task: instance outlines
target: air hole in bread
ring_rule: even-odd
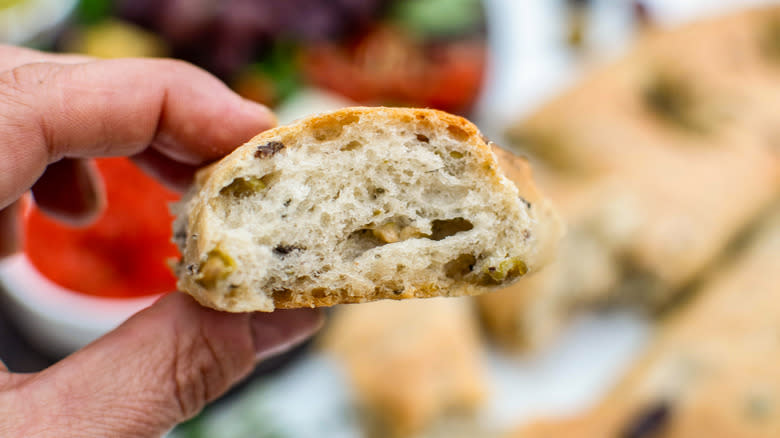
[[[272,292],[273,299],[275,303],[282,303],[290,300],[292,293],[291,289],[283,288],[275,289]]]
[[[467,140],[470,136],[465,130],[455,125],[448,125],[447,130],[454,139],[458,141],[463,141]]]
[[[262,180],[262,178],[251,176],[243,177],[236,178],[229,184],[220,190],[220,195],[225,196],[230,196],[236,198],[240,198],[252,195],[266,188],[266,184]]]
[[[332,140],[340,137],[341,133],[341,126],[332,126],[330,127],[325,127],[318,129],[320,130],[315,131],[313,135],[316,140],[322,142]]]
[[[430,141],[429,137],[423,134],[418,133],[417,135],[416,133],[416,138],[417,140],[425,143],[429,143]]]
[[[386,193],[386,189],[385,189],[381,187],[374,187],[369,190],[372,199],[376,199],[382,195]]]
[[[249,176],[235,178],[231,183],[221,189],[219,193],[223,196],[229,196],[235,198],[243,198],[262,192],[271,186],[278,178],[278,173],[272,172],[261,177]]]
[[[432,231],[430,237],[430,239],[437,241],[442,240],[453,235],[473,229],[473,223],[463,218],[459,217],[454,219],[442,220],[434,220],[432,223]]]
[[[362,146],[362,143],[356,140],[352,140],[341,148],[342,151],[352,151],[358,149]]]
[[[369,250],[386,244],[389,242],[384,241],[375,234],[372,229],[367,228],[363,228],[350,233],[343,245],[343,254],[345,259],[350,260],[354,259]]]
[[[448,262],[444,266],[444,272],[447,277],[454,279],[459,280],[471,273],[476,263],[476,257],[472,254],[460,254],[458,257]]]
[[[281,244],[274,247],[273,252],[277,257],[283,258],[293,252],[298,251],[302,251],[306,249],[302,246],[292,245]]]
[[[383,245],[395,243],[417,238],[422,238],[439,241],[459,233],[473,229],[473,223],[463,218],[431,221],[431,234],[425,234],[418,228],[410,224],[409,220],[405,218],[395,218],[380,224],[368,224],[353,232],[347,238],[344,245],[351,259],[356,258],[365,252]]]
[[[333,140],[340,137],[345,126],[358,122],[361,119],[356,115],[350,113],[338,118],[323,119],[312,122],[312,127],[313,137],[318,141],[323,142]]]

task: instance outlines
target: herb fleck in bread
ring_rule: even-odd
[[[509,284],[542,264],[557,236],[549,224],[556,221],[546,202],[537,195],[527,171],[517,187],[502,174],[493,151],[474,125],[461,118],[433,110],[376,108],[348,108],[264,132],[198,175],[195,189],[179,205],[174,237],[184,256],[177,269],[179,287],[207,306],[226,311],[271,311],[275,308],[320,306],[393,298],[472,295]]]

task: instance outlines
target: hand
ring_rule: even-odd
[[[15,208],[20,195],[31,188],[39,208],[66,221],[79,222],[92,216],[101,205],[89,165],[82,158],[127,154],[144,169],[176,188],[187,184],[195,167],[222,156],[261,130],[270,128],[276,120],[265,107],[243,100],[210,75],[186,63],[168,60],[122,60],[98,61],[84,57],[45,54],[29,50],[0,46],[0,210],[0,257],[18,250]],[[204,308],[182,293],[172,293],[133,317],[111,333],[38,374],[12,374],[0,364],[0,437],[23,437],[137,437],[158,436],[192,416],[250,372],[257,361],[295,346],[316,331],[323,322],[320,313],[308,309],[260,314],[227,314]]]

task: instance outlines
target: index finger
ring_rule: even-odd
[[[36,63],[50,62],[68,64],[82,63],[95,61],[95,58],[86,55],[70,54],[54,54],[20,47],[4,45],[0,44],[0,71],[6,70],[27,64]]]
[[[243,99],[211,75],[191,65],[178,61],[142,59],[123,59],[74,64],[37,63],[25,65],[0,73],[0,198],[0,208],[18,197],[40,176],[47,165],[64,157],[84,157],[134,155],[151,146],[170,158],[189,164],[199,164],[221,157],[259,132],[274,126],[275,118],[265,107]]]

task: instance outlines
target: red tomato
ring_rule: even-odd
[[[25,219],[25,250],[33,265],[46,277],[65,288],[86,294],[108,297],[134,297],[168,292],[175,289],[175,278],[167,265],[167,259],[178,257],[178,250],[171,242],[171,217],[167,206],[179,196],[145,174],[126,158],[106,158],[95,160],[99,171],[103,178],[108,206],[95,223],[83,228],[64,225],[49,218],[33,207]]]
[[[356,40],[343,44],[327,43],[310,47],[303,53],[302,64],[304,74],[309,81],[319,86],[336,92],[354,101],[369,104],[386,104],[430,107],[458,113],[466,112],[478,96],[482,83],[487,61],[487,52],[484,41],[458,41],[424,44],[406,36],[398,29],[379,26]]]

